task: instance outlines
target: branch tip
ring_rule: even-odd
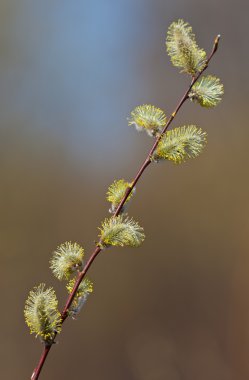
[[[215,53],[218,48],[219,43],[221,36],[222,35],[218,34],[215,39],[214,42],[214,49],[213,49],[214,51]]]

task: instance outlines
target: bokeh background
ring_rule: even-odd
[[[209,72],[221,77],[225,87],[224,101],[214,110],[206,110],[194,104],[185,104],[173,125],[195,123],[209,132],[209,142],[202,156],[180,166],[165,163],[149,167],[138,186],[135,200],[131,202],[129,212],[145,229],[147,238],[140,249],[110,249],[99,256],[88,274],[94,282],[95,290],[77,321],[68,320],[45,366],[41,379],[138,380],[243,380],[249,378],[249,278],[248,229],[249,225],[248,130],[248,2],[220,0],[91,0],[45,0],[41,1],[0,0],[0,65],[1,271],[1,379],[28,379],[41,353],[42,345],[30,335],[23,318],[23,305],[30,289],[41,282],[55,287],[62,307],[66,294],[62,284],[52,277],[48,262],[57,245],[67,240],[77,241],[85,247],[87,256],[91,253],[98,233],[97,228],[109,212],[105,194],[109,183],[118,178],[132,179],[152,144],[152,140],[128,127],[126,119],[134,106],[149,102],[171,112],[188,84],[188,78],[171,65],[164,46],[166,30],[172,21],[181,18],[191,23],[201,46],[210,51],[215,34],[222,34],[220,49],[210,65]]]

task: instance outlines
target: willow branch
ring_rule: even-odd
[[[168,120],[164,128],[159,136],[155,141],[145,160],[140,168],[137,173],[132,183],[127,189],[125,194],[123,198],[116,209],[114,215],[115,217],[119,215],[125,202],[141,177],[146,168],[150,165],[152,156],[158,145],[162,137],[165,133],[171,124],[176,115],[184,103],[188,98],[191,90],[193,86],[207,68],[210,61],[216,52],[218,48],[220,37],[220,35],[217,35],[214,41],[213,47],[204,67],[196,76],[193,76],[190,84],[188,88],[180,100],[175,109]],[[95,249],[89,258],[84,267],[82,271],[78,273],[78,276],[73,289],[67,299],[64,307],[61,313],[62,323],[67,319],[68,315],[68,311],[73,301],[79,286],[97,256],[103,249],[97,244]],[[53,342],[45,345],[44,349],[40,358],[39,362],[32,375],[31,380],[37,380],[39,377],[42,368],[45,362],[57,334],[56,333]]]

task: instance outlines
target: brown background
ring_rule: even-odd
[[[46,364],[41,379],[136,380],[243,380],[249,378],[249,333],[248,168],[248,1],[146,0],[44,1],[2,0],[0,4],[0,74],[1,238],[1,379],[28,379],[41,352],[41,343],[30,336],[23,319],[23,306],[29,290],[40,281],[55,287],[62,307],[66,295],[62,285],[54,279],[48,265],[51,254],[58,244],[67,240],[78,241],[85,247],[87,256],[92,251],[100,222],[109,214],[105,194],[109,184],[116,178],[132,179],[152,143],[148,137],[127,127],[126,119],[133,107],[148,102],[164,108],[169,115],[188,84],[188,79],[171,65],[164,48],[165,33],[171,21],[181,18],[191,23],[201,46],[209,52],[214,36],[219,32],[222,36],[220,48],[208,71],[221,77],[225,87],[224,101],[216,109],[208,111],[194,104],[186,104],[173,125],[196,123],[208,132],[209,144],[200,157],[181,166],[166,163],[149,167],[138,186],[136,196],[128,212],[144,226],[147,238],[140,249],[110,249],[99,256],[89,274],[95,285],[95,291],[77,321],[68,320]]]

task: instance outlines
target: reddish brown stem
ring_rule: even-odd
[[[131,185],[127,190],[123,198],[117,208],[115,212],[114,216],[118,216],[121,212],[122,208],[128,197],[131,192],[136,185],[145,170],[151,162],[151,158],[158,145],[160,140],[167,130],[178,112],[184,103],[188,98],[190,92],[193,86],[203,73],[208,66],[210,61],[217,50],[220,38],[220,35],[217,35],[214,41],[213,47],[204,67],[196,76],[192,77],[191,83],[168,120],[163,130],[160,135],[156,140],[148,154],[144,162],[140,168]],[[78,276],[73,289],[66,301],[65,305],[61,314],[62,319],[62,323],[67,319],[68,315],[68,311],[77,291],[80,284],[83,279],[91,266],[97,255],[103,250],[97,245],[94,251],[88,260],[83,269],[78,275]],[[39,377],[42,368],[49,352],[52,346],[53,342],[49,345],[45,345],[44,349],[38,364],[34,371],[32,375],[31,380],[37,380]],[[57,334],[55,333],[54,340]]]
[[[45,345],[44,349],[41,356],[38,364],[36,368],[35,368],[31,377],[31,380],[35,380],[38,379],[39,376],[46,359],[47,356],[52,346],[53,345]]]

